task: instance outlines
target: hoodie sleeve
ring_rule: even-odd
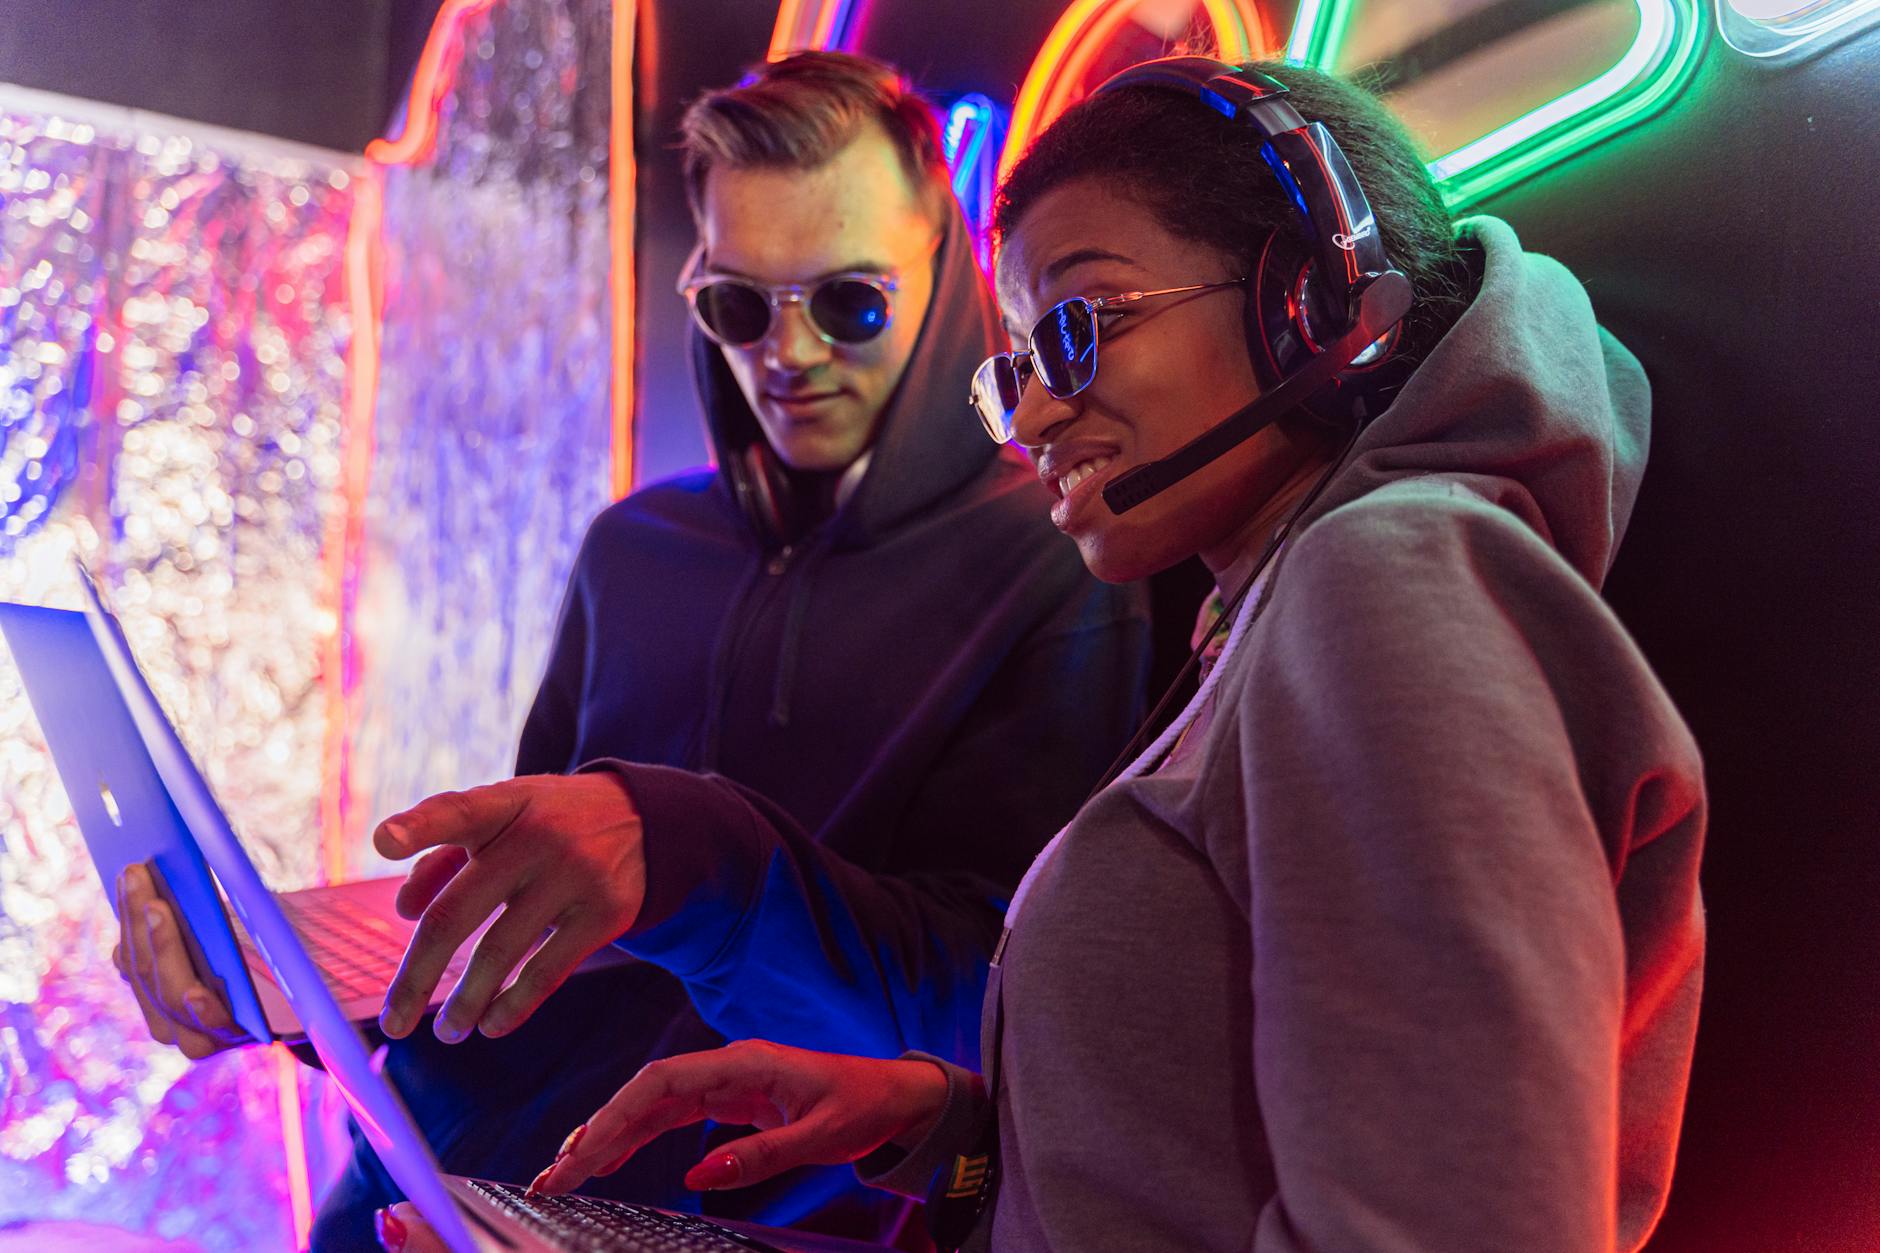
[[[1256,1253],[1341,1249],[1418,1253],[1458,1249],[1585,1250],[1635,1247],[1657,1214],[1671,1162],[1623,1160],[1622,1143],[1675,1144],[1675,1134],[1631,1135],[1643,1123],[1676,1128],[1692,1040],[1703,942],[1695,873],[1704,817],[1701,772],[1693,743],[1628,637],[1591,588],[1530,529],[1478,498],[1436,485],[1414,503],[1365,503],[1329,516],[1302,536],[1283,567],[1239,705],[1241,814],[1222,818],[1209,852],[1244,901],[1252,927],[1255,1084],[1279,1189],[1257,1223]]]
[[[679,976],[705,1022],[730,1039],[758,1036],[801,1047],[891,1057],[916,1049],[970,1067],[977,1066],[980,1009],[988,961],[1011,889],[1058,824],[1069,817],[1138,718],[1147,626],[1134,591],[1095,588],[1072,622],[1037,635],[1009,661],[934,767],[897,833],[893,873],[873,873],[822,845],[768,799],[723,777],[618,761],[589,763],[619,776],[645,821],[648,890],[640,919],[620,943],[630,952]],[[1073,736],[1060,725],[1069,691],[1083,692],[1088,722]],[[1027,769],[1027,759],[1051,766]]]

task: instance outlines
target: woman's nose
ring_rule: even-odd
[[[1037,377],[1033,377],[1023,389],[1012,419],[1013,442],[1027,449],[1036,449],[1052,442],[1062,428],[1082,411],[1079,397],[1062,400],[1052,396]]]

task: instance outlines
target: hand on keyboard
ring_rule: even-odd
[[[646,874],[640,817],[623,785],[609,773],[528,777],[429,798],[379,825],[373,839],[379,853],[396,861],[430,849],[412,868],[396,902],[401,915],[419,920],[379,1021],[386,1035],[401,1039],[416,1027],[453,954],[497,909],[503,911],[475,946],[470,963],[436,1016],[434,1031],[443,1042],[455,1043],[477,1028],[490,1037],[505,1034],[526,1019],[584,959],[628,930],[640,911]]]
[[[665,1131],[709,1119],[729,1125],[753,1125],[761,1131],[722,1145],[685,1175],[686,1186],[700,1190],[748,1186],[803,1164],[833,1165],[856,1161],[890,1141],[911,1147],[935,1125],[947,1099],[947,1077],[939,1067],[920,1060],[885,1060],[820,1053],[758,1041],[741,1041],[717,1050],[670,1057],[649,1063],[588,1122],[571,1134],[558,1157],[531,1185],[531,1192],[564,1194],[594,1175],[614,1172],[635,1152]]]
[[[250,1040],[234,1022],[227,1003],[219,993],[203,984],[195,971],[172,910],[158,894],[147,865],[139,863],[126,868],[117,881],[115,906],[120,926],[120,936],[112,952],[112,962],[135,995],[153,1039],[178,1048],[190,1059],[201,1059]]]

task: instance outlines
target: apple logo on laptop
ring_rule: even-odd
[[[122,827],[123,823],[121,812],[114,795],[106,782],[101,776],[98,783],[99,790],[107,815],[115,826]]]

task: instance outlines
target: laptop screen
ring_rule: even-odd
[[[206,955],[226,937],[228,959],[245,971],[208,873],[217,879],[385,1168],[453,1251],[473,1253],[479,1249],[421,1133],[391,1085],[373,1067],[364,1038],[341,1010],[272,893],[242,848],[212,793],[142,675],[116,622],[81,568],[86,597],[84,613],[0,605],[0,618],[90,847],[108,849],[98,868],[113,880],[124,864],[157,856],[192,930],[201,916],[219,923],[198,936]],[[247,1007],[230,997],[239,1023],[259,1040],[272,1038],[244,972]],[[90,786],[106,743],[120,759],[101,789]]]

